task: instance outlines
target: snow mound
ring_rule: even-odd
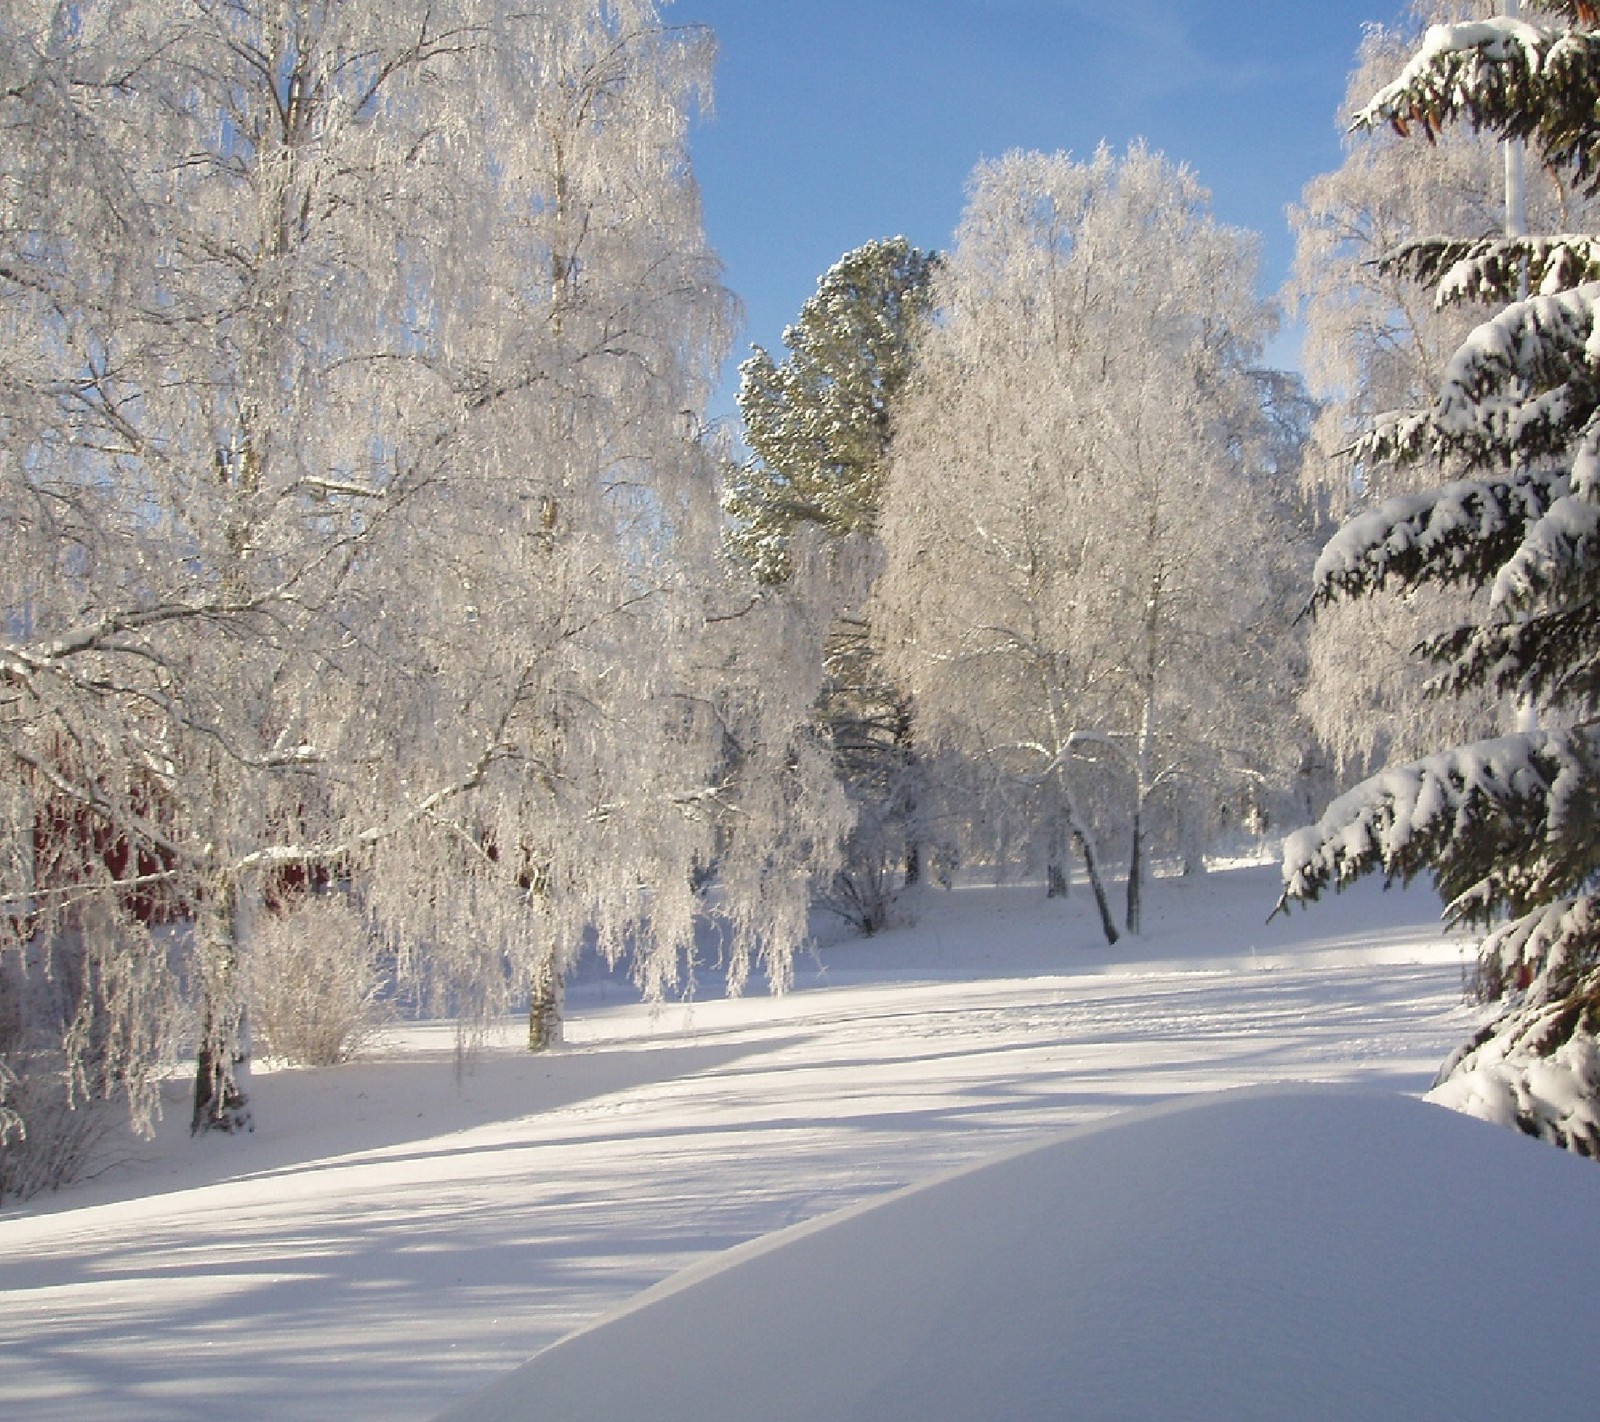
[[[651,1289],[622,1310],[558,1343],[439,1422],[524,1422],[561,1416],[661,1422],[897,1422],[1058,1422],[1062,1419],[1338,1422],[1593,1415],[1592,1327],[1600,1312],[1600,1173],[1592,1163],[1408,1097],[1308,1087],[1268,1087],[1197,1098],[1118,1116],[1053,1141],[748,1244]]]

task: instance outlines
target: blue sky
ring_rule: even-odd
[[[733,366],[755,341],[780,354],[781,334],[836,257],[867,239],[903,234],[922,247],[946,248],[962,208],[965,180],[977,161],[1015,148],[1062,149],[1087,158],[1103,139],[1119,150],[1137,137],[1194,169],[1211,192],[1219,219],[1262,234],[1264,290],[1274,291],[1287,275],[1293,249],[1283,212],[1311,177],[1338,164],[1341,150],[1336,115],[1365,21],[1396,22],[1404,0],[806,0],[674,0],[662,9],[667,23],[708,23],[720,42],[715,115],[697,130],[693,146],[710,239],[726,263],[726,280],[745,303],[746,323],[714,413],[730,413]],[[1292,342],[1274,349],[1279,364],[1292,361]]]

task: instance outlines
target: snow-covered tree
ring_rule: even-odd
[[[1068,847],[1079,846],[1109,939],[1117,936],[1097,858],[1091,799],[1117,806],[1131,846],[1127,922],[1136,929],[1151,820],[1162,810],[1169,825],[1201,788],[1248,771],[1260,738],[1250,723],[1278,659],[1265,651],[1273,616],[1268,564],[1286,542],[1252,480],[1267,433],[1261,391],[1248,368],[1271,317],[1254,293],[1252,240],[1215,222],[1191,173],[1138,146],[1119,159],[1103,149],[1086,165],[1061,154],[1018,153],[977,168],[955,247],[934,282],[938,319],[927,333],[916,376],[900,411],[882,522],[887,561],[872,614],[891,669],[911,687],[924,733],[991,764],[1024,804],[1032,842],[1055,888],[1064,886]]]
[[[686,146],[688,123],[709,82],[708,36],[664,27],[651,0],[564,0],[523,11],[494,0],[59,5],[12,0],[0,5],[0,126],[8,166],[0,192],[0,471],[3,892],[17,954],[69,933],[90,959],[83,1015],[65,1045],[79,1065],[92,1037],[100,1088],[127,1087],[148,1108],[147,1075],[188,1035],[198,1052],[196,1127],[241,1120],[250,934],[261,915],[313,891],[347,893],[409,972],[470,1018],[552,990],[585,935],[633,961],[651,991],[683,982],[712,872],[736,983],[760,955],[780,983],[804,923],[807,864],[827,857],[843,813],[805,719],[817,689],[793,643],[808,632],[722,559],[717,457],[694,436],[732,308],[704,238]]]
[[[1385,131],[1352,137],[1342,166],[1311,181],[1292,217],[1298,244],[1291,294],[1303,303],[1306,373],[1322,405],[1306,470],[1316,494],[1338,518],[1419,486],[1426,476],[1410,465],[1371,459],[1354,470],[1345,452],[1380,412],[1424,403],[1450,354],[1485,313],[1476,302],[1435,303],[1430,290],[1380,260],[1419,232],[1475,240],[1503,231],[1506,220],[1505,145],[1467,127],[1454,127],[1422,146]],[[1426,695],[1427,675],[1412,653],[1416,644],[1454,624],[1463,591],[1427,589],[1330,606],[1312,629],[1305,710],[1318,734],[1342,765],[1366,772],[1389,756],[1416,754],[1442,741],[1466,738],[1493,729],[1504,712],[1490,693],[1446,700]],[[1401,27],[1370,26],[1364,36],[1341,118],[1347,125],[1368,97],[1402,65],[1428,23],[1486,19],[1504,7],[1495,0],[1416,0]],[[1524,217],[1537,230],[1561,230],[1588,221],[1594,205],[1547,166],[1529,163],[1522,186]]]
[[[1454,626],[1428,644],[1440,696],[1487,691],[1525,709],[1520,729],[1392,766],[1334,802],[1316,825],[1292,837],[1285,848],[1285,899],[1309,900],[1368,871],[1404,879],[1431,872],[1453,920],[1486,926],[1477,981],[1485,1000],[1504,1002],[1502,1015],[1447,1063],[1440,1077],[1441,1098],[1589,1154],[1600,1153],[1600,946],[1594,806],[1600,802],[1595,598],[1600,594],[1600,382],[1596,378],[1600,242],[1582,231],[1460,239],[1424,233],[1388,256],[1390,269],[1433,286],[1442,304],[1472,297],[1499,306],[1458,346],[1426,406],[1380,415],[1355,451],[1362,463],[1394,462],[1446,471],[1443,485],[1397,495],[1348,522],[1323,551],[1314,575],[1320,605],[1386,588],[1467,588],[1481,592]],[[1519,17],[1504,16],[1431,27],[1410,62],[1357,115],[1358,124],[1432,136],[1453,122],[1532,144],[1544,161],[1591,197],[1600,181],[1600,25],[1587,3],[1550,3]]]
[[[741,367],[738,403],[750,456],[730,477],[726,503],[734,523],[733,544],[766,581],[782,580],[790,569],[790,543],[797,529],[815,525],[831,535],[870,533],[876,525],[890,440],[892,405],[910,373],[914,337],[928,310],[930,284],[938,260],[898,237],[869,242],[845,254],[819,279],[817,290],[782,336],[789,354],[778,362],[761,346]]]
[[[924,833],[919,813],[925,799],[921,761],[914,750],[909,699],[882,670],[862,607],[878,563],[875,533],[890,448],[894,406],[911,371],[915,338],[927,314],[936,259],[899,237],[866,243],[842,256],[824,275],[783,338],[790,353],[778,363],[761,347],[742,366],[738,401],[750,457],[731,472],[726,500],[732,545],[765,584],[785,583],[797,571],[796,544],[808,534],[825,545],[815,558],[798,560],[804,576],[820,580],[836,608],[824,648],[824,689],[816,711],[855,811],[855,824],[838,877],[824,900],[868,933],[884,926],[902,867],[908,882],[918,878]]]

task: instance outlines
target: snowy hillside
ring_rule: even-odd
[[[1586,1416],[1592,1407],[1591,1328],[1600,1310],[1600,1179],[1592,1166],[1486,1124],[1404,1097],[1300,1086],[1228,1093],[1122,1114],[1053,1142],[749,1247],[710,1267],[672,1280],[601,1325],[568,1338],[440,1422],[522,1422],[587,1415],[615,1422],[810,1422],[819,1418],[904,1422],[1126,1422],[1131,1419],[1195,1422],[1456,1422],[1469,1417]],[[1565,1222],[1565,1247],[1548,1249],[1506,1222],[1506,1200],[1537,1201],[1540,1220]],[[1537,1344],[1538,1365],[1514,1368],[1482,1335],[1489,1313]]]
[[[1476,1019],[1461,1003],[1464,949],[1440,935],[1432,899],[1365,886],[1319,910],[1267,923],[1276,874],[1261,866],[1155,887],[1143,940],[1105,949],[1086,896],[1049,904],[1036,889],[969,889],[922,898],[914,927],[822,948],[793,994],[649,1009],[599,977],[573,989],[568,1049],[541,1059],[518,1051],[514,1029],[458,1078],[447,1025],[396,1030],[372,1061],[331,1071],[259,1074],[253,1137],[191,1141],[178,1105],[153,1140],[98,1180],[0,1218],[0,1410],[9,1422],[211,1422],[220,1398],[236,1422],[427,1419],[679,1270],[746,1242],[1118,1113],[1200,1093],[1288,1080],[1415,1094]],[[1353,1238],[1377,1244],[1425,1213],[1452,1250],[1457,1195],[1481,1198],[1528,1269],[1600,1259],[1555,1193],[1521,1196],[1523,1172],[1600,1191],[1600,1173],[1553,1150],[1434,1109],[1361,1097],[1316,1097],[1339,1121],[1304,1140],[1290,1096],[1244,1097],[1271,1120],[1195,1111],[1080,1138],[1075,1169],[1112,1171],[1105,1141],[1169,1139],[1172,1166],[1141,1165],[1126,1182],[1098,1174],[1091,1199],[1155,1190],[1141,1213],[1198,1232],[1137,1305],[1189,1316],[1211,1307],[1211,1256],[1248,1233],[1231,1198],[1240,1169],[1260,1183],[1247,1211],[1286,1231],[1295,1200],[1327,1227],[1306,1234],[1299,1272],[1321,1268],[1340,1289],[1361,1283],[1344,1265]],[[1503,1271],[1487,1296],[1430,1298],[1422,1275],[1416,1307],[1435,1306],[1439,1331],[1501,1336],[1519,1296]],[[1367,1183],[1343,1205],[1308,1179],[1331,1153]],[[959,1247],[996,1249],[1015,1208],[996,1196]],[[1363,1159],[1396,1166],[1393,1190],[1355,1167]],[[1255,1316],[1265,1325],[1278,1305],[1265,1293]]]

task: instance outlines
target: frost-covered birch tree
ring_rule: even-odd
[[[1493,307],[1450,357],[1429,402],[1379,416],[1354,453],[1362,462],[1396,462],[1434,471],[1446,482],[1394,497],[1350,520],[1323,551],[1314,576],[1318,604],[1365,596],[1381,588],[1467,588],[1482,593],[1427,650],[1436,664],[1435,693],[1444,696],[1488,692],[1535,712],[1538,724],[1391,766],[1333,803],[1318,823],[1290,839],[1285,850],[1286,899],[1310,900],[1369,871],[1403,879],[1430,872],[1453,920],[1485,926],[1477,981],[1484,1000],[1504,1003],[1501,1016],[1449,1060],[1440,1075],[1440,1098],[1591,1155],[1600,1153],[1600,1049],[1595,1005],[1600,988],[1594,809],[1600,798],[1595,627],[1600,509],[1595,477],[1600,408],[1595,357],[1600,243],[1582,230],[1453,240],[1422,233],[1387,257],[1390,269],[1432,287],[1442,304],[1474,298]],[[1431,27],[1411,60],[1356,115],[1360,125],[1431,136],[1453,122],[1523,141],[1586,195],[1600,187],[1600,35],[1595,8],[1585,3],[1550,3],[1527,13]]]
[[[490,0],[426,3],[62,4],[9,0],[0,9],[0,381],[0,527],[3,531],[4,892],[17,956],[69,934],[88,958],[87,995],[65,1045],[80,1068],[93,1037],[98,1089],[133,1089],[187,1037],[198,1054],[196,1128],[241,1121],[252,921],[324,885],[348,894],[406,971],[471,1020],[529,995],[552,1009],[561,967],[587,937],[633,961],[651,991],[684,982],[712,875],[735,981],[761,956],[780,982],[803,921],[807,864],[830,853],[841,813],[824,758],[803,729],[816,686],[782,670],[800,622],[722,562],[716,464],[694,420],[727,341],[731,305],[704,237],[686,144],[689,118],[708,94],[709,37],[664,26],[651,0],[565,0],[524,11]]]
[[[1164,809],[1171,824],[1189,792],[1256,764],[1263,737],[1251,718],[1273,699],[1256,680],[1271,679],[1269,565],[1285,544],[1251,478],[1265,434],[1261,394],[1248,369],[1270,317],[1253,291],[1253,241],[1215,222],[1191,173],[1138,146],[1119,159],[1103,149],[1086,165],[1063,155],[1015,154],[977,168],[955,246],[935,282],[937,312],[900,418],[881,528],[888,556],[873,614],[890,666],[910,685],[924,731],[991,765],[1027,804],[1028,832],[1055,888],[1064,886],[1067,847],[1079,847],[1109,940],[1115,938],[1089,797],[1115,803],[1130,846],[1127,924],[1136,929],[1152,816]]]

